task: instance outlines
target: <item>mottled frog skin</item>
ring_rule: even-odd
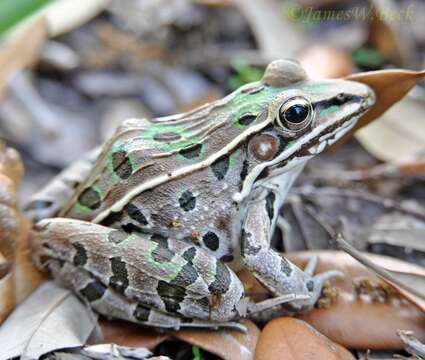
[[[326,148],[353,127],[359,117],[374,104],[374,94],[366,85],[344,80],[308,80],[302,68],[291,60],[278,60],[269,65],[261,82],[247,84],[221,100],[203,106],[188,113],[156,119],[132,119],[124,121],[111,140],[105,144],[95,160],[85,159],[66,170],[34,198],[27,208],[27,213],[40,222],[36,224],[37,237],[33,244],[35,262],[42,268],[46,268],[57,281],[73,290],[99,313],[151,326],[177,328],[183,326],[205,327],[236,326],[238,318],[288,302],[284,306],[292,311],[310,310],[320,296],[323,282],[339,273],[331,272],[314,275],[314,262],[302,270],[269,247],[282,204],[289,189],[306,162]],[[255,277],[269,289],[274,299],[254,305],[245,299],[243,286],[234,271],[243,267],[249,269]]]

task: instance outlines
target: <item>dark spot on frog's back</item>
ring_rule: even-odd
[[[218,180],[223,180],[228,171],[230,163],[229,156],[227,155],[223,155],[211,164],[211,168],[214,174]]]
[[[243,116],[238,119],[238,123],[243,126],[247,126],[256,120],[257,116],[249,114]]]
[[[119,150],[113,153],[112,154],[112,164],[114,172],[122,179],[126,179],[130,177],[132,173],[132,167],[131,162],[126,151],[122,150]]]
[[[289,277],[292,271],[292,270],[289,263],[286,259],[282,258],[281,259],[281,271]]]
[[[147,219],[138,207],[131,203],[129,203],[125,208],[125,210],[131,219],[135,220],[136,221],[140,224],[143,225],[147,225],[148,223]]]
[[[182,256],[188,263],[192,264],[193,261],[196,255],[197,251],[198,250],[194,247],[189,247],[182,255]]]
[[[181,195],[178,201],[179,201],[180,207],[186,211],[190,211],[194,209],[196,205],[196,198],[193,194],[193,193],[187,190]]]
[[[94,281],[92,282],[87,284],[84,288],[80,290],[80,294],[86,299],[90,302],[92,302],[98,300],[102,297],[106,290],[106,288],[103,284],[98,281]]]
[[[176,276],[170,283],[171,284],[178,286],[184,287],[185,288],[194,283],[198,277],[198,274],[196,270],[191,263],[186,263],[181,269]]]
[[[84,266],[87,262],[88,258],[87,257],[87,253],[83,245],[79,243],[73,243],[74,249],[75,247],[76,252],[73,259],[73,262],[75,266]]]
[[[117,290],[121,292],[125,291],[129,284],[127,268],[126,267],[126,262],[122,261],[121,257],[112,257],[110,260],[111,265],[111,269],[113,274],[110,278],[109,282],[110,286]]]
[[[208,231],[202,238],[205,245],[207,247],[211,250],[215,251],[216,250],[219,248],[219,239],[217,235],[214,232]]]
[[[230,271],[227,266],[222,263],[218,260],[216,263],[216,272],[214,277],[214,281],[210,284],[208,288],[211,293],[215,295],[218,295],[226,293],[229,289],[231,282],[231,276]]]
[[[158,281],[157,291],[158,293],[165,305],[167,311],[175,312],[180,309],[180,304],[184,299],[186,295],[185,289],[179,286],[172,285],[162,280]]]
[[[89,187],[82,191],[83,192],[79,195],[78,200],[79,204],[92,210],[94,210],[98,209],[101,205],[101,199],[100,194],[96,190],[91,187]]]
[[[194,144],[190,146],[182,149],[179,152],[179,154],[188,159],[193,159],[199,157],[200,153],[201,154],[203,144]]]

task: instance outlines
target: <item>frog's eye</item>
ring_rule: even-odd
[[[302,97],[297,97],[289,100],[282,104],[279,109],[276,120],[277,124],[281,127],[297,131],[306,128],[311,122],[313,120],[314,114],[313,108],[311,102],[306,99]]]

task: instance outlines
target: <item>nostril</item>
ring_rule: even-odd
[[[344,93],[339,93],[338,95],[337,93],[336,99],[341,102],[345,102],[343,101],[347,98],[346,97]]]

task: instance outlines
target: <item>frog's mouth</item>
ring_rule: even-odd
[[[374,94],[370,92],[370,96],[366,97],[358,103],[350,104],[354,107],[346,111],[346,115],[335,118],[336,115],[330,115],[326,118],[323,118],[321,123],[298,139],[294,144],[286,149],[272,160],[256,166],[248,175],[245,180],[241,191],[233,196],[233,201],[240,202],[248,196],[253,186],[260,186],[277,177],[287,174],[292,171],[298,172],[308,160],[320,153],[330,145],[334,143],[350,131],[355,125],[360,117],[369,110],[374,103]]]

